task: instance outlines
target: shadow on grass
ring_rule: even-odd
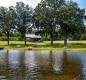
[[[26,44],[12,44],[12,43],[8,45],[2,45],[7,47],[8,47],[8,46],[12,48],[17,48],[17,45],[20,45],[20,48],[27,47],[31,46],[35,48],[40,48],[44,47],[44,48],[48,47],[55,48],[59,48],[63,47],[63,44],[61,43],[56,43],[52,45],[50,43],[42,44],[36,44],[32,43],[28,44],[24,45]]]
[[[64,48],[63,43],[54,43],[52,46],[50,43],[42,44],[38,44],[32,43],[24,45],[26,44],[16,44],[12,43],[9,45],[3,45],[1,46],[13,48],[17,48],[17,45],[20,45],[19,49],[20,48],[32,46],[34,48],[44,48],[48,47],[53,48],[63,48],[63,46]],[[86,43],[68,43],[68,48],[86,48]]]
[[[68,47],[73,48],[86,48],[86,43],[70,43],[69,42]]]

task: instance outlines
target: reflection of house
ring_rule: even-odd
[[[37,41],[41,41],[41,36],[40,35],[30,34],[26,34],[26,41],[31,41],[32,42]]]

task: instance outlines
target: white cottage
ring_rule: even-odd
[[[40,35],[30,34],[26,34],[26,41],[34,42],[39,41],[41,41],[41,36]]]

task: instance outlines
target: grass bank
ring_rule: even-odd
[[[27,42],[26,46],[25,44],[24,46],[24,41],[10,41],[10,45],[7,45],[7,41],[0,41],[0,46],[4,47],[6,49],[17,49],[21,50],[28,49],[29,46],[32,46],[33,48],[33,50],[63,50],[64,45],[63,47],[63,41],[54,41],[54,45],[52,46],[50,45],[50,41],[36,42]],[[68,41],[68,49],[71,50],[79,50],[86,51],[86,41]],[[20,47],[16,46],[19,45],[20,45]]]

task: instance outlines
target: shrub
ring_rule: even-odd
[[[23,40],[20,36],[16,38],[18,38],[18,41],[22,41]]]
[[[10,39],[9,37],[10,41],[22,41],[22,38],[20,37],[10,37]],[[0,41],[7,41],[7,37],[3,36],[1,38],[0,36]]]
[[[10,41],[22,41],[22,38],[20,37],[10,37]]]
[[[50,36],[48,35],[44,35],[43,37],[42,35],[42,40],[45,41],[49,41],[50,40]]]
[[[10,37],[10,41],[17,41],[19,39],[16,37]]]
[[[0,41],[7,41],[7,37],[3,36],[1,38],[0,36]]]
[[[74,39],[72,40],[80,40],[80,35],[81,34],[75,33],[72,38]]]
[[[82,34],[80,40],[86,40],[86,33],[84,34]]]

